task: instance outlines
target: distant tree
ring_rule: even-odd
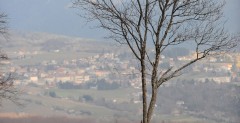
[[[3,35],[7,34],[7,15],[5,13],[1,12],[0,13],[0,34]]]
[[[93,97],[89,95],[83,95],[82,99],[83,98],[86,102],[92,102],[93,101]]]
[[[56,93],[54,91],[50,91],[49,93],[49,97],[50,96],[54,98],[57,97]]]
[[[112,90],[117,89],[121,86],[119,84],[115,82],[111,83],[108,82],[104,79],[100,79],[102,80],[98,80],[96,84],[97,85],[97,89],[100,90]]]
[[[15,88],[13,84],[14,82],[14,78],[12,74],[7,72],[5,68],[6,67],[4,63],[4,61],[8,61],[9,59],[7,55],[2,51],[0,51],[0,106],[3,100],[9,100],[15,103],[19,104],[19,102],[17,102],[17,96],[18,92],[16,88]],[[7,33],[7,15],[1,12],[0,13],[0,32],[1,36],[5,37]]]
[[[68,82],[63,82],[59,81],[61,82],[57,82],[57,87],[60,89],[78,89],[82,88],[81,84],[77,84],[73,82],[67,81]]]
[[[232,49],[235,45],[233,38],[225,31],[223,21],[222,23],[223,8],[226,3],[221,0],[75,0],[74,7],[80,8],[87,13],[81,15],[90,21],[98,21],[101,28],[105,29],[111,33],[109,37],[122,44],[126,44],[132,52],[138,61],[140,68],[142,91],[142,96],[143,100],[142,105],[142,123],[150,123],[157,99],[158,89],[164,83],[177,76],[181,75],[182,70],[196,62],[207,57],[207,56],[219,54]],[[167,70],[162,70],[159,66],[162,60],[160,56],[167,50],[177,46],[180,47],[186,47],[188,43],[195,52],[192,60],[188,61],[184,64],[169,67]],[[150,98],[147,97],[148,90],[147,89],[148,83],[151,88]]]

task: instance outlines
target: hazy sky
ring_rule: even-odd
[[[94,38],[96,39],[103,38],[105,35],[102,30],[98,29],[93,29],[94,26],[90,24],[86,25],[86,21],[77,15],[78,11],[69,7],[71,0],[0,0],[0,11],[4,12],[8,14],[9,22],[9,28],[13,30],[24,31],[42,32],[46,32],[66,35],[83,37],[84,38]],[[225,14],[228,19],[227,27],[229,27],[229,31],[234,32],[240,32],[240,0],[226,0],[227,2]]]

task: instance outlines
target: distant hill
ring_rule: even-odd
[[[74,48],[69,50],[83,49],[82,48],[89,50],[93,50],[97,52],[102,50],[101,48],[110,49],[108,48],[112,49],[111,47],[113,46],[113,42],[101,41],[95,41],[97,40],[83,38],[66,36],[62,35],[53,34],[49,33],[33,32],[21,32],[13,31],[8,35],[8,39],[4,39],[4,37],[0,37],[1,45],[2,48],[7,50],[8,49],[21,49],[28,50],[32,49],[37,50],[37,49],[42,50],[52,50],[63,49],[67,47],[71,47]]]
[[[61,35],[47,33],[33,32],[21,32],[11,31],[9,34],[9,38],[7,39],[2,38],[4,37],[0,37],[1,45],[1,50],[3,50],[9,55],[11,59],[15,59],[13,61],[18,64],[26,64],[24,65],[31,64],[35,64],[39,63],[43,61],[55,60],[60,61],[67,59],[78,59],[84,57],[88,57],[103,53],[116,52],[117,50],[115,49],[121,50],[121,48],[120,47],[116,45],[116,42],[104,41],[97,41],[92,39],[88,39],[76,37],[73,37]],[[21,59],[18,58],[21,57]]]

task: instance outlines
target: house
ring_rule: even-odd
[[[201,82],[206,82],[206,80],[213,81],[219,84],[222,83],[227,83],[231,82],[231,77],[227,76],[222,76],[224,77],[207,77],[197,78],[193,80]]]
[[[56,76],[56,81],[58,82],[62,81],[60,82],[66,82],[73,81],[73,77],[69,75],[64,75],[60,76]]]
[[[42,79],[46,82],[55,82],[55,77],[53,76],[47,76]]]
[[[76,75],[74,78],[74,82],[80,84],[90,80],[90,77],[88,76],[80,75]]]
[[[95,75],[99,77],[106,77],[109,73],[110,72],[100,70],[96,70],[98,71],[95,71]]]
[[[35,83],[38,82],[38,77],[36,76],[31,76],[30,79],[30,81]]]

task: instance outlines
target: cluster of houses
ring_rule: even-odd
[[[53,60],[49,61],[42,61],[41,64],[36,65],[18,66],[16,65],[11,68],[11,71],[16,72],[20,76],[18,80],[16,80],[16,84],[23,84],[34,83],[38,85],[44,85],[49,84],[54,86],[58,82],[72,82],[78,84],[85,83],[94,80],[103,78],[109,82],[123,82],[118,79],[124,78],[124,82],[128,82],[132,86],[136,88],[141,87],[140,78],[139,72],[138,67],[134,66],[131,60],[123,60],[118,57],[119,54],[111,53],[105,53],[92,56],[85,58],[68,60],[60,61]],[[214,81],[217,83],[225,83],[235,81],[240,81],[240,55],[237,53],[233,53],[231,54],[227,54],[223,56],[213,57],[209,57],[209,58],[192,65],[189,73],[193,72],[201,74],[202,73],[212,73],[210,74],[205,74],[202,76],[194,76],[194,80],[202,82],[209,81]],[[189,61],[195,57],[194,53],[190,54],[192,55],[178,57],[177,60],[172,58],[161,56],[162,61],[168,62],[172,66],[176,66],[178,63],[177,62],[183,63]],[[21,50],[20,55],[22,56],[26,56]],[[128,76],[131,75],[131,77]]]

